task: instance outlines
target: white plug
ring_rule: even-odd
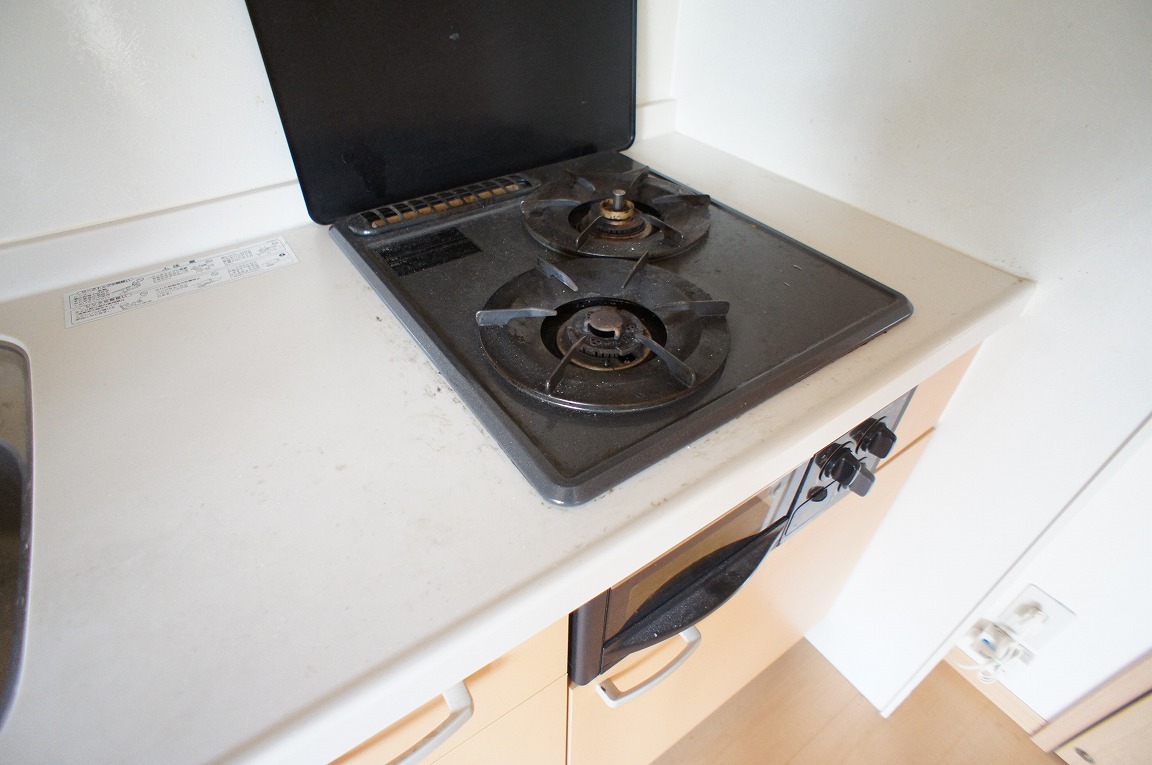
[[[982,619],[969,633],[970,641],[967,651],[978,663],[963,668],[978,670],[980,682],[993,683],[1016,661],[1027,663],[1033,659],[1033,653],[1014,634],[1003,625]]]

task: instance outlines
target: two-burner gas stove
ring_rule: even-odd
[[[332,235],[533,485],[546,498],[565,505],[583,503],[862,344],[912,313],[910,303],[898,293],[751,219],[615,153],[601,153],[359,213],[336,222]]]
[[[637,5],[623,0],[542,3],[523,0],[418,4],[387,0],[246,0],[310,215],[319,223],[334,223],[331,233],[537,490],[549,500],[569,505],[587,501],[847,352],[911,314],[904,297],[803,245],[617,153],[634,137]]]

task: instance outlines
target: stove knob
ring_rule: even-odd
[[[848,489],[859,496],[864,496],[868,493],[875,481],[875,475],[865,465],[861,464],[855,478],[848,487]]]
[[[896,434],[881,421],[870,419],[860,425],[853,434],[858,444],[856,452],[864,451],[881,459],[887,457],[891,452],[897,440]]]
[[[874,474],[854,455],[849,447],[844,446],[833,453],[828,459],[823,472],[837,482],[841,488],[845,488],[862,497],[867,494],[875,480]]]
[[[824,469],[824,474],[833,479],[842,487],[847,487],[854,479],[860,467],[860,462],[851,452],[848,446],[841,446],[829,457]]]

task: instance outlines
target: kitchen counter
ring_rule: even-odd
[[[832,439],[1020,315],[1032,285],[679,135],[641,141],[628,153],[905,293],[916,307],[913,318],[585,506],[563,509],[540,500],[319,225],[308,223],[295,187],[280,187],[0,250],[0,335],[25,347],[32,361],[35,471],[31,589],[23,672],[17,697],[0,735],[0,760],[7,762],[324,763],[516,645],[763,487]],[[298,263],[77,326],[65,325],[64,293],[282,235]]]

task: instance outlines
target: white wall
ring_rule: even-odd
[[[673,79],[676,50],[677,28],[679,16],[679,0],[638,0],[637,103],[641,105],[673,99]]]
[[[987,342],[941,424],[938,437],[828,618],[809,637],[878,707],[889,709],[948,647],[949,638],[965,626],[968,612],[1152,408],[1152,304],[1147,289],[1152,280],[1152,5],[1145,2],[1000,2],[996,0],[776,2],[681,0],[675,91],[679,130],[988,262],[1039,281],[1037,295],[1021,322]]]
[[[295,173],[243,0],[46,0],[6,3],[0,18],[0,245],[189,204],[295,180]],[[640,2],[639,102],[659,101],[670,97],[676,20],[676,1]]]
[[[295,176],[243,0],[199,0],[193,3],[164,0],[47,0],[4,3],[0,34],[0,244],[119,219],[294,180]]]

